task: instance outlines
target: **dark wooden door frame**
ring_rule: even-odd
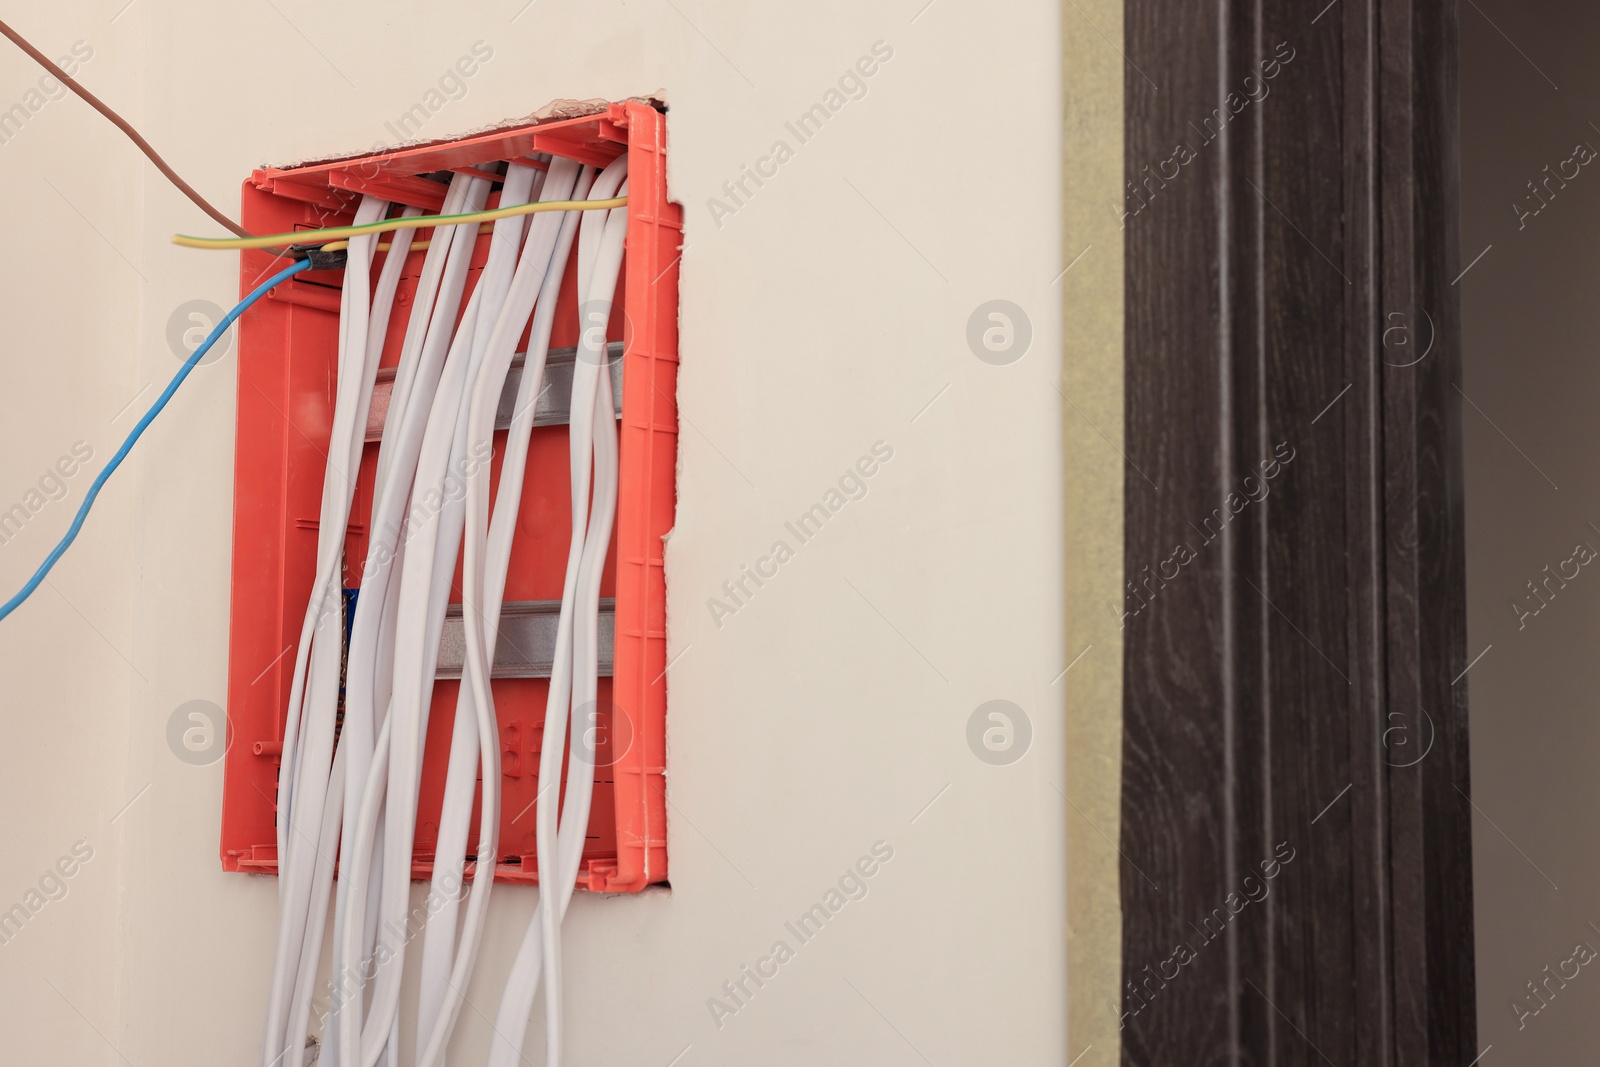
[[[1468,782],[1462,485],[1459,424],[1457,46],[1454,0],[1129,0],[1125,8],[1126,447],[1124,656],[1122,1061],[1127,1065],[1466,1065],[1476,1057]]]

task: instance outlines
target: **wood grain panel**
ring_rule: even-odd
[[[1464,577],[1458,408],[1450,385],[1458,376],[1455,8],[1447,3],[1341,0],[1324,7],[1280,0],[1130,0],[1125,9],[1126,472],[1123,847],[1125,1064],[1380,1065],[1467,1064],[1476,1057],[1474,1012],[1464,666]]]

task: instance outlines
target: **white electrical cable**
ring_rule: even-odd
[[[392,679],[393,631],[398,583],[392,579],[404,550],[404,519],[424,425],[452,337],[476,237],[476,227],[456,226],[437,230],[425,258],[397,368],[395,384],[380,446],[370,541],[347,658],[346,725],[340,741],[353,751],[346,784],[345,830],[341,844],[341,873],[335,914],[333,1006],[323,1044],[324,1062],[337,1065],[342,1058],[341,1035],[351,1026],[358,1037],[377,928],[376,881],[368,887],[364,872],[381,859],[381,847],[359,833],[360,818],[367,813],[373,832],[381,825],[382,803],[364,809],[363,799],[375,759],[387,759],[386,734],[374,735],[385,723]],[[458,174],[444,199],[446,212],[480,209],[488,184]]]
[[[398,1011],[400,987],[409,940],[413,936],[408,911],[422,754],[432,700],[438,652],[459,545],[463,509],[448,494],[447,481],[454,457],[460,455],[458,425],[462,394],[475,376],[473,335],[491,279],[484,277],[475,291],[445,369],[424,436],[413,497],[426,511],[402,568],[396,639],[394,690],[390,712],[395,722],[390,742],[379,924],[386,930],[404,932],[377,971],[369,1020],[363,1033],[361,1067],[370,1067],[389,1039]]]
[[[453,230],[441,230],[430,244],[413,295],[411,314],[396,368],[395,381],[379,447],[370,539],[347,655],[346,719],[340,743],[350,751],[350,768],[346,776],[345,824],[341,842],[341,870],[349,871],[362,790],[375,748],[374,731],[387,707],[392,666],[394,587],[390,580],[396,555],[404,549],[399,537],[400,515],[406,504],[415,452],[405,431],[413,396],[430,396],[459,307],[471,250],[452,243]],[[346,999],[356,997],[358,1015],[365,992],[364,962],[370,958],[376,934],[376,900],[371,898],[354,958],[345,960],[343,931],[348,902],[345,878],[341,877],[335,910],[330,1003],[320,1065],[337,1067],[341,1019]],[[468,178],[458,174],[447,189],[444,211],[459,212],[467,202]],[[403,264],[410,242],[395,240],[387,263]],[[402,474],[398,488],[389,475],[397,462]]]
[[[486,578],[482,561],[489,472],[487,462],[474,465],[465,473],[463,580],[463,611],[468,659],[458,697],[428,908],[430,916],[425,936],[417,1035],[421,1065],[436,1063],[449,1039],[476,954],[497,854],[500,782],[498,729],[491,700],[475,700],[475,649],[486,643],[492,657],[516,511],[520,500],[533,400],[538,394],[553,315],[551,311],[570,241],[563,244],[559,236],[570,231],[571,213],[541,215],[532,227],[503,309],[488,338],[483,365],[466,409],[465,445],[469,456],[487,456],[492,445],[495,415],[517,341],[536,302],[540,312],[535,318],[494,508],[498,536]],[[483,788],[476,867],[458,954],[455,947],[457,917],[473,798],[480,778]],[[570,199],[580,167],[574,161],[554,160],[538,198],[545,201]]]
[[[370,691],[370,677],[354,667],[347,641],[346,664],[345,712],[335,756],[336,762],[343,761],[343,791],[336,804],[347,832],[319,846],[319,854],[331,854],[335,847],[346,850],[353,836],[349,832],[359,801],[359,790],[372,756],[373,713],[370,695],[363,700],[361,694]],[[384,263],[373,304],[373,324],[368,342],[374,358],[381,358],[394,297],[409,251],[410,239],[399,240],[399,234],[414,231],[398,231]],[[370,534],[361,583],[363,593],[372,585],[377,573],[387,570],[378,563],[391,552],[376,521],[382,506],[381,499],[375,499],[368,525]],[[335,965],[327,1025],[322,1038],[323,1053],[318,1067],[337,1067],[337,1055],[328,1053],[337,1030],[341,995],[340,970]],[[377,595],[378,604],[363,609],[358,595],[352,628],[375,617],[383,599],[381,589]],[[335,897],[334,946],[339,944],[345,903]],[[291,1016],[290,1034],[300,1033],[309,1017],[310,989],[305,998],[306,1016]],[[311,958],[311,976],[303,982],[314,981],[316,963],[320,960],[321,930],[315,939],[307,938],[308,946],[314,943],[319,952]],[[415,361],[409,333],[402,347],[402,363],[408,350]],[[431,292],[425,299],[420,287],[413,304],[431,303]],[[326,902],[326,889],[313,894],[314,902]],[[420,215],[420,208],[405,208],[403,217]],[[392,423],[385,420],[385,440]],[[384,444],[380,441],[380,464]]]
[[[504,302],[512,279],[512,257],[494,253],[495,245],[509,245],[514,253],[523,227],[510,220],[496,228],[489,259],[468,308],[474,322],[462,322],[445,369],[425,434],[412,497],[443,504],[422,520],[412,551],[402,566],[392,730],[389,742],[386,839],[381,902],[385,928],[406,927],[405,910],[409,897],[411,840],[425,733],[438,649],[464,518],[463,497],[450,489],[451,470],[467,470],[467,414],[462,399],[480,376],[491,331],[485,325],[494,309]],[[361,1066],[366,1067],[382,1050],[385,1025],[393,1027],[406,944],[395,945],[374,983],[372,1013],[361,1038]],[[492,878],[475,885],[468,922],[478,910]],[[442,1029],[433,1036],[440,1048],[449,1031]],[[491,730],[494,760],[498,760],[498,736]],[[524,169],[521,187],[526,191],[531,177]],[[497,786],[497,770],[488,779]],[[512,337],[522,331],[517,322]]]
[[[343,630],[340,584],[344,544],[361,442],[356,427],[364,428],[376,363],[368,360],[367,335],[370,322],[370,264],[376,241],[349,245],[347,281],[342,293],[335,405],[320,511],[316,570],[297,655],[286,718],[278,788],[278,841],[280,912],[262,1053],[264,1067],[276,1067],[286,1050],[297,1050],[304,1038],[286,1034],[285,1027],[303,948],[332,760]],[[358,206],[356,220],[376,221],[387,211],[388,203],[368,196]]]
[[[338,1036],[340,1064],[374,1064],[393,1037],[405,941],[373,955],[377,968],[368,967],[362,943],[371,914],[386,931],[404,930],[421,747],[421,731],[426,727],[419,674],[426,658],[429,695],[438,651],[437,629],[428,655],[426,605],[438,568],[436,499],[420,490],[442,482],[467,354],[485,287],[475,287],[458,329],[453,310],[436,309],[424,351],[424,363],[453,331],[440,375],[419,373],[408,397],[398,440],[403,452],[386,472],[385,509],[406,504],[400,477],[414,455],[413,504],[394,542],[405,547],[388,566],[400,569],[395,610],[392,694],[383,724],[384,740],[376,743],[360,807],[349,864],[340,881],[347,912],[338,956],[343,966],[358,968],[358,980],[373,984],[373,1015],[364,1021],[361,995],[344,999]],[[464,271],[477,235],[474,227],[451,227],[451,252],[445,275]],[[378,909],[368,908],[368,871],[381,859]],[[489,182],[469,178],[469,211],[482,207]],[[385,658],[363,644],[362,670]],[[381,848],[375,842],[380,812],[384,831]],[[439,415],[450,412],[450,427]],[[409,717],[394,721],[403,708]],[[397,751],[404,764],[395,769]],[[394,789],[407,780],[411,787]],[[425,515],[417,524],[419,506]]]
[[[517,1064],[542,972],[546,985],[547,1064],[558,1067],[562,1056],[560,928],[582,860],[595,774],[594,710],[598,693],[599,587],[617,509],[617,437],[606,337],[628,227],[625,209],[515,216],[496,222],[487,260],[457,321],[479,227],[437,227],[419,277],[379,447],[366,561],[346,647],[342,607],[343,549],[375,376],[412,233],[396,234],[375,288],[371,281],[376,235],[351,239],[341,305],[334,411],[319,523],[316,577],[295,662],[279,776],[279,927],[262,1050],[263,1067],[301,1066],[313,1048],[307,1034],[337,854],[340,868],[334,907],[332,1001],[318,1061],[321,1067],[400,1067],[399,1001],[407,944],[424,909],[408,912],[421,771],[440,642],[458,556],[467,651],[457,703],[422,954],[416,1040],[419,1067],[441,1067],[476,962],[498,855],[501,744],[489,680],[535,413],[565,268],[577,243],[580,332],[569,424],[572,527],[545,719],[535,822],[541,897],[506,985],[490,1064]],[[570,199],[608,199],[627,187],[625,155],[598,174],[568,159],[549,160],[547,172],[508,163],[499,205]],[[495,416],[518,341],[526,327],[530,338],[490,517],[490,472]],[[456,174],[443,203],[447,215],[481,210],[491,187],[487,178]],[[482,782],[476,863],[463,919],[459,907],[474,796]],[[381,219],[389,206],[368,196],[357,211],[357,224]],[[343,722],[336,722],[343,673]]]
[[[420,679],[413,676],[427,654],[431,602],[439,537],[438,484],[449,455],[449,429],[440,427],[439,409],[458,403],[460,385],[480,298],[477,290],[469,300],[460,329],[452,343],[425,432],[418,464],[418,486],[430,486],[431,496],[418,490],[406,529],[407,549],[402,558],[395,626],[394,689],[383,725],[387,740],[376,748],[369,774],[369,790],[364,794],[349,879],[346,956],[353,959],[352,936],[366,927],[366,879],[379,843],[366,834],[376,827],[380,808],[383,815],[377,918],[383,932],[404,931],[415,818],[416,782],[420,773],[420,748],[425,726],[423,700],[432,696],[421,692]],[[357,1004],[348,1002],[339,1037],[348,1052],[351,1041],[359,1044],[359,1054],[341,1053],[341,1067],[356,1064],[371,1067],[383,1050],[395,1021],[405,938],[397,944],[383,944],[373,959],[370,1016],[357,1027]],[[425,513],[421,523],[410,525],[419,508]]]
[[[530,923],[512,969],[499,1010],[489,1062],[492,1067],[513,1067],[520,1062],[529,1014],[538,989],[541,970],[546,974],[547,1064],[557,1067],[561,1053],[559,962],[559,923],[570,901],[586,833],[592,785],[593,757],[582,755],[583,741],[574,745],[574,762],[589,764],[587,777],[580,766],[569,766],[566,809],[557,814],[569,713],[591,714],[597,682],[597,643],[599,579],[614,516],[616,487],[614,410],[605,366],[608,354],[604,333],[614,295],[626,231],[626,212],[617,208],[601,219],[599,212],[585,213],[579,251],[580,343],[575,367],[569,431],[572,486],[572,532],[546,712],[539,777],[541,788],[536,814],[536,835],[541,886],[539,911]],[[588,199],[610,198],[626,176],[626,156],[607,166],[588,193]],[[590,458],[598,459],[591,521]],[[575,695],[588,694],[587,707],[575,708]]]
[[[479,355],[514,286],[512,280],[526,219],[522,216],[497,222],[489,256],[478,283],[488,294],[480,303],[472,334],[473,362],[482,361]],[[423,977],[418,1008],[418,1048],[422,1047],[426,1037],[421,1020],[434,1018],[445,993],[429,976],[438,969],[427,965],[450,946],[441,943],[442,925],[431,918],[425,928]],[[508,168],[500,201],[501,207],[528,202],[536,184],[542,184],[543,174],[532,168],[513,164]],[[432,918],[436,906],[453,906],[454,893],[440,893],[439,848],[444,848],[446,857],[453,851],[449,839],[447,811],[440,818],[433,883],[428,900],[428,913]],[[460,441],[452,447],[452,463],[447,478],[469,479],[468,472],[474,465],[487,462],[488,449],[469,453]],[[451,760],[457,759],[456,742],[452,740]],[[462,725],[458,718],[453,731],[459,737]],[[454,935],[454,914],[452,910],[449,934]],[[463,418],[459,409],[455,414],[458,426]],[[454,490],[446,492],[447,497],[456,496]],[[460,483],[460,492],[464,495],[465,485]],[[446,810],[450,804],[447,791]]]
[[[465,281],[465,267],[446,269],[461,227],[451,227],[436,231],[424,258],[401,355],[398,361],[390,407],[391,416],[411,409],[410,394],[419,380],[432,394],[454,326]],[[446,213],[462,213],[467,205],[469,190],[474,188],[468,175],[456,173],[448,187],[442,210]],[[394,448],[404,445],[401,439],[388,433],[389,423],[386,419],[386,444],[380,444],[378,463],[378,485],[384,486]],[[442,314],[435,314],[436,302],[443,292]],[[409,490],[410,481],[407,477],[404,487]],[[467,245],[469,255],[473,245]]]
[[[389,802],[392,806],[396,791],[412,790],[407,798],[415,811],[414,796],[420,784],[422,746],[433,692],[438,650],[465,519],[465,483],[455,482],[459,489],[452,488],[453,472],[466,472],[473,460],[487,460],[489,453],[469,458],[467,451],[467,400],[482,375],[488,346],[499,311],[505,305],[514,276],[517,248],[525,230],[526,216],[519,216],[497,223],[491,242],[490,262],[481,275],[474,296],[483,295],[480,311],[470,332],[472,338],[467,364],[453,398],[454,412],[436,400],[436,411],[443,427],[454,416],[446,467],[437,472],[438,482],[423,480],[433,473],[425,464],[419,465],[418,486],[437,486],[444,496],[438,519],[435,555],[426,607],[424,649],[428,653],[416,678],[420,715],[414,750],[405,738],[404,761],[414,761],[414,774],[409,780],[402,777],[403,760],[392,760]],[[492,807],[488,794],[498,800],[498,734],[492,730],[494,763],[485,788],[486,809]],[[385,889],[405,887],[399,899],[402,908],[408,896],[410,868],[409,861],[402,866],[397,862],[387,869],[404,871],[402,875],[389,877]],[[474,911],[492,883],[494,845],[492,839],[489,850],[490,877],[473,890]],[[519,195],[525,200],[533,176],[527,168],[519,168]],[[448,1028],[435,1035],[441,1042],[448,1037]],[[397,1002],[397,996],[385,998],[384,1007]],[[393,969],[393,981],[398,981],[399,968]],[[485,815],[493,821],[495,812],[486,810]],[[424,457],[429,453],[425,436]],[[406,854],[411,848],[407,834]],[[398,835],[390,829],[391,841]]]
[[[599,588],[617,508],[618,476],[616,427],[607,364],[605,334],[625,243],[627,215],[619,210],[604,221],[603,236],[599,219],[589,228],[595,235],[593,278],[585,304],[576,365],[587,380],[574,386],[574,393],[593,392],[593,506],[579,568],[573,621],[571,723],[565,807],[561,814],[556,853],[558,904],[543,905],[547,978],[547,1064],[557,1067],[562,1057],[562,1014],[559,925],[569,905],[586,838],[593,788],[598,739],[594,731],[598,692],[598,604]],[[625,180],[619,192],[626,196]]]
[[[331,773],[325,785],[324,815],[317,843],[310,897],[307,904],[307,921],[286,1034],[286,1046],[292,1049],[294,1041],[307,1033],[318,968],[321,956],[344,801],[343,783],[351,749],[345,732],[349,726],[348,706],[343,726],[338,732],[338,743]],[[359,467],[374,376],[384,348],[391,313],[409,243],[396,241],[385,261],[372,297],[361,384],[368,398],[358,406],[351,449],[352,472]],[[376,241],[358,247],[351,243],[350,254],[358,269],[372,262]],[[406,214],[416,214],[418,209],[407,209]]]

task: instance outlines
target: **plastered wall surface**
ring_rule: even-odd
[[[524,114],[554,99],[663,93],[670,104],[671,190],[684,203],[680,508],[669,550],[671,888],[629,898],[576,898],[566,926],[566,999],[571,1062],[601,1064],[1065,1064],[1083,1043],[1067,1036],[1065,751],[1062,455],[1061,15],[1041,0],[975,7],[947,0],[778,7],[709,0],[356,6],[289,0],[242,6],[114,0],[17,10],[14,25],[54,57],[82,42],[81,80],[125,113],[187,179],[229,209],[252,166],[453,133]],[[264,1002],[277,883],[220,872],[216,851],[222,765],[180,760],[168,740],[176,708],[225,696],[235,361],[231,352],[195,374],[103,495],[76,546],[31,603],[0,625],[5,743],[0,748],[0,908],[23,902],[30,918],[0,946],[0,1026],[7,1062],[241,1064],[253,1061]],[[0,586],[14,590],[64,529],[92,476],[173,371],[186,301],[237,299],[236,257],[171,247],[170,233],[215,231],[103,120],[72,98],[51,99],[25,57],[0,48],[0,109],[20,102],[26,119],[0,129],[0,196],[6,224],[0,507],[23,502],[30,518],[0,546]],[[759,594],[718,619],[707,603],[876,446],[893,456]],[[481,1058],[503,975],[535,901],[530,890],[501,890],[451,1062]],[[801,945],[785,929],[879,841],[894,854],[819,934]],[[787,937],[794,957],[740,1004],[722,989]],[[785,141],[778,174],[732,198],[726,188]],[[803,142],[785,124],[839,92],[824,129]],[[973,713],[1003,699],[1010,728],[986,742]],[[994,299],[1012,304],[1010,342],[974,311]],[[841,86],[841,76],[877,47],[876,73]],[[448,73],[478,49],[470,78]]]

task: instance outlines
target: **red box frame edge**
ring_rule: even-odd
[[[666,881],[665,752],[666,671],[664,544],[675,514],[677,445],[676,379],[678,360],[677,297],[683,210],[666,196],[665,116],[648,103],[629,100],[592,115],[508,128],[451,141],[296,168],[258,170],[244,183],[244,199],[264,190],[326,206],[357,182],[332,186],[329,176],[362,168],[362,180],[375,185],[408,172],[465,149],[503,159],[544,149],[599,163],[618,146],[629,153],[629,228],[625,269],[626,339],[616,565],[617,605],[612,701],[632,721],[634,742],[615,765],[616,864],[587,860],[578,885],[594,892],[636,892]],[[293,645],[267,666],[281,634],[298,629],[300,619],[258,609],[261,603],[281,605],[286,563],[281,537],[287,517],[287,426],[266,442],[246,436],[283,419],[263,415],[273,384],[283,393],[287,360],[246,359],[246,352],[285,353],[294,336],[293,316],[259,305],[241,318],[230,631],[228,723],[220,854],[224,870],[276,874],[275,835],[270,829],[277,770],[274,741],[239,736],[270,722],[266,737],[281,741]],[[302,278],[272,295],[281,302],[337,311],[337,289]],[[241,255],[241,292],[247,292],[273,257],[268,252]],[[537,872],[497,862],[496,880],[537,884]],[[414,862],[413,878],[428,877],[431,861]],[[269,815],[264,844],[258,818],[264,807]]]

